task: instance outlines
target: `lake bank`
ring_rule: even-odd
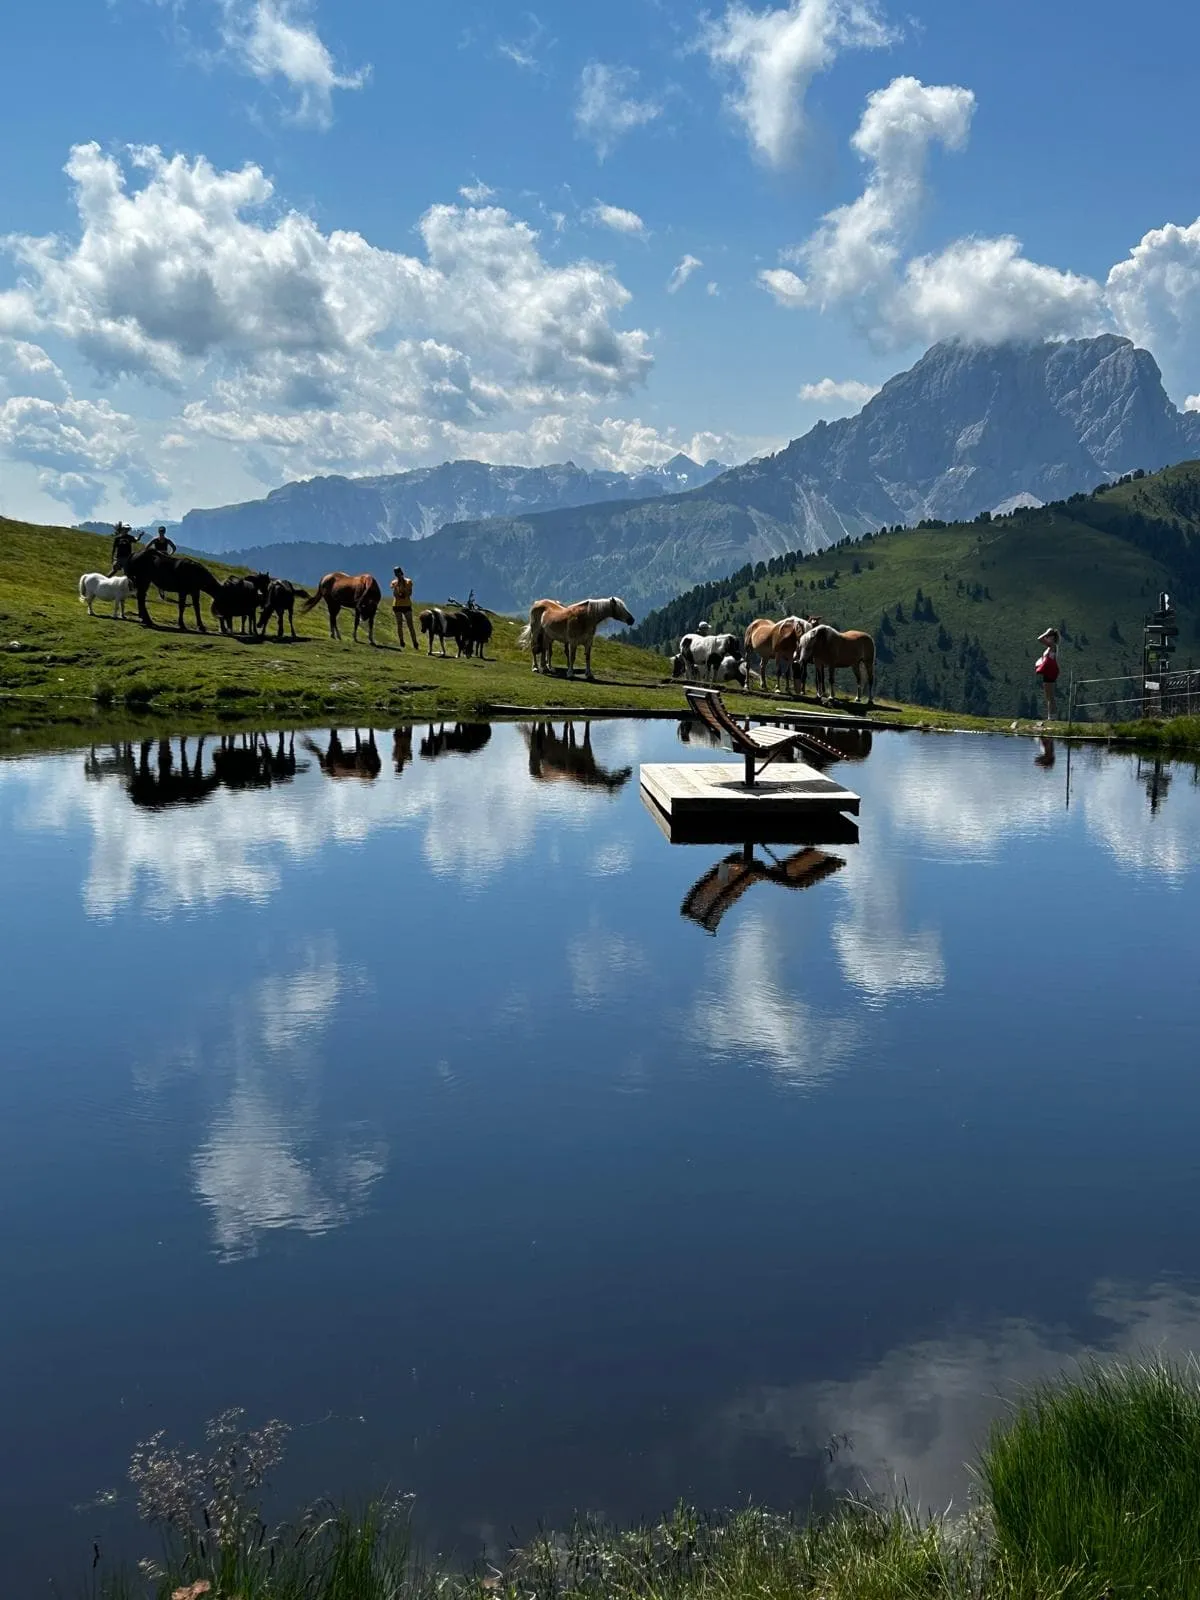
[[[100,1597],[187,1600],[236,1594],[244,1600],[484,1600],[647,1600],[764,1600],[894,1600],[933,1593],[947,1600],[1129,1600],[1152,1593],[1164,1600],[1193,1595],[1200,1558],[1200,1398],[1195,1369],[1156,1362],[1109,1365],[1038,1386],[991,1434],[974,1467],[976,1495],[966,1510],[931,1515],[903,1500],[888,1502],[846,1494],[805,1518],[756,1507],[712,1518],[679,1504],[671,1515],[624,1532],[586,1516],[558,1533],[547,1531],[468,1573],[423,1560],[414,1552],[407,1499],[378,1502],[357,1514],[320,1507],[288,1523],[270,1527],[259,1504],[261,1486],[284,1452],[287,1429],[277,1422],[246,1430],[235,1412],[210,1423],[208,1452],[186,1455],[157,1438],[135,1452],[130,1472],[141,1515],[163,1539],[163,1558],[140,1588],[125,1570],[99,1574]]]

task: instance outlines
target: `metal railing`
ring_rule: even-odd
[[[1145,674],[1127,674],[1116,677],[1072,681],[1067,722],[1088,721],[1117,722],[1137,720],[1144,717],[1166,718],[1200,713],[1200,669],[1164,670]]]

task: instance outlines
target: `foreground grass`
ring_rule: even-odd
[[[132,1472],[143,1516],[158,1529],[164,1551],[159,1563],[143,1563],[138,1576],[95,1577],[90,1593],[108,1600],[435,1600],[919,1600],[1193,1600],[1200,1592],[1200,1390],[1196,1371],[1157,1364],[1088,1369],[1080,1377],[1035,1391],[991,1437],[978,1471],[982,1501],[969,1516],[955,1520],[919,1517],[904,1507],[845,1501],[827,1515],[804,1523],[757,1508],[711,1519],[681,1508],[661,1522],[622,1532],[585,1520],[561,1535],[543,1534],[514,1552],[503,1568],[469,1575],[425,1566],[411,1544],[406,1502],[375,1505],[360,1515],[316,1510],[292,1524],[269,1529],[258,1511],[257,1494],[287,1432],[278,1424],[239,1434],[234,1413],[210,1427],[210,1458],[167,1449],[159,1438],[138,1450]]]

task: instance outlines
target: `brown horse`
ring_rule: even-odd
[[[354,615],[353,637],[356,642],[360,622],[367,623],[370,645],[374,645],[374,621],[381,599],[380,585],[373,575],[366,573],[353,576],[337,571],[325,574],[316,591],[302,607],[302,614],[309,612],[323,599],[326,603],[329,616],[330,638],[341,639],[336,620],[342,607],[352,608]]]
[[[552,667],[553,641],[544,635],[541,624],[543,614],[547,608],[559,608],[561,603],[552,598],[544,598],[534,602],[529,609],[529,627],[521,633],[519,642],[523,648],[527,642],[532,652],[533,672],[549,673]]]
[[[841,632],[826,623],[810,627],[799,640],[798,657],[803,671],[811,661],[818,670],[818,691],[823,699],[833,699],[836,693],[835,675],[838,668],[853,668],[858,688],[855,702],[860,702],[866,689],[868,706],[873,705],[876,651],[873,637],[867,633],[855,630]],[[822,693],[824,670],[829,674],[828,697]]]
[[[563,781],[615,793],[626,784],[633,770],[629,765],[616,769],[607,768],[597,761],[592,750],[589,721],[583,720],[582,740],[577,734],[575,722],[564,722],[562,736],[558,736],[552,722],[540,722],[522,728],[529,752],[529,771],[534,780],[544,782]]]
[[[591,657],[596,631],[605,620],[618,620],[631,626],[635,619],[620,598],[612,596],[604,599],[588,599],[565,606],[549,601],[537,602],[531,609],[529,625],[520,634],[517,645],[521,648],[532,648],[536,625],[544,651],[556,640],[563,643],[567,657],[567,677],[573,678],[576,653],[581,644],[584,650],[586,679],[594,681],[591,665]],[[535,625],[534,611],[539,614]]]
[[[774,660],[776,667],[776,692],[780,691],[785,673],[791,689],[795,693],[794,664],[801,635],[811,626],[810,619],[791,616],[777,622],[764,618],[756,619],[747,626],[743,639],[744,654],[748,657],[752,653],[759,655],[761,665],[760,678],[763,689],[767,687],[767,662]]]

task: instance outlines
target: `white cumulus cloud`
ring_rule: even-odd
[[[634,211],[597,200],[585,213],[585,218],[596,224],[627,235],[644,235],[646,231],[644,220]]]
[[[667,293],[675,294],[688,280],[695,271],[703,266],[703,261],[692,254],[685,254],[674,268],[667,282]]]
[[[222,40],[234,58],[258,80],[267,84],[281,78],[295,96],[296,120],[327,128],[332,120],[332,97],[335,90],[359,89],[370,75],[368,67],[349,73],[338,72],[331,53],[302,9],[283,0],[255,0],[251,6],[240,0],[223,0]]]
[[[802,401],[827,405],[832,403],[845,404],[861,407],[878,392],[878,387],[858,380],[835,380],[829,376],[801,386],[798,396]]]
[[[461,186],[458,191],[461,197],[470,205],[475,206],[480,205],[494,197],[495,191],[487,184],[477,179],[470,184]]]
[[[753,149],[770,166],[784,166],[801,145],[805,125],[804,98],[813,77],[830,66],[841,49],[885,46],[894,37],[868,0],[792,0],[787,6],[757,11],[737,2],[729,6],[721,20],[708,24],[699,43],[716,69],[734,74],[738,85],[727,98],[728,108],[742,124]]]
[[[1148,231],[1124,260],[1115,264],[1108,275],[1104,293],[1114,318],[1121,330],[1158,354],[1169,379],[1195,384],[1200,371],[1200,217],[1188,225],[1168,224]]]
[[[593,144],[600,159],[604,159],[624,135],[658,118],[662,111],[662,103],[652,98],[638,98],[638,73],[633,68],[590,62],[582,70],[575,113],[575,123],[578,134]]]

